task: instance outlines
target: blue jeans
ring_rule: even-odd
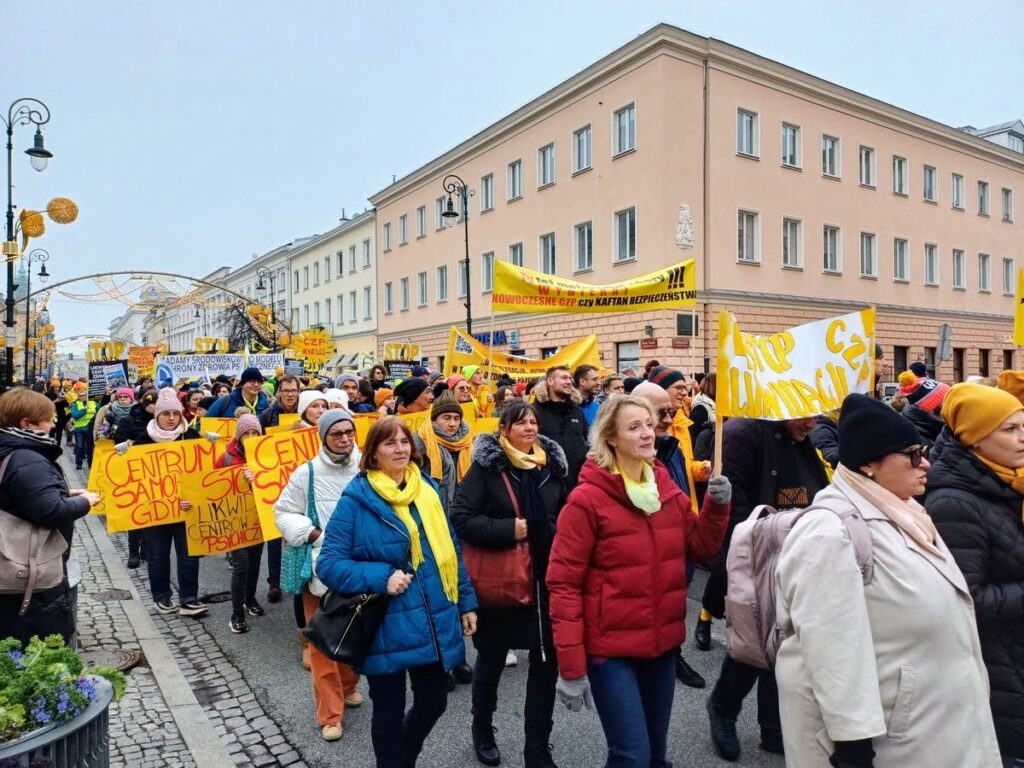
[[[152,596],[156,602],[170,602],[172,596],[170,584],[170,555],[172,542],[175,550],[179,603],[194,602],[198,599],[199,557],[188,556],[186,525],[182,522],[143,528],[147,555],[146,561]]]
[[[371,736],[377,768],[409,768],[415,765],[424,742],[437,721],[446,710],[448,693],[446,672],[440,662],[388,674],[367,676],[372,704]],[[413,694],[412,707],[406,712],[406,677],[407,671]]]
[[[675,688],[674,665],[674,650],[653,659],[614,658],[588,664],[588,675],[594,700],[607,741],[608,753],[606,768],[663,768],[669,764],[666,759],[667,736]]]
[[[81,469],[83,466],[83,461],[88,460],[87,450],[88,446],[88,431],[84,429],[80,430],[73,431],[75,450],[75,459],[76,469]]]
[[[282,555],[282,538],[278,538],[266,543],[268,571],[268,576],[267,581],[270,586],[276,587],[280,587],[280,579]],[[301,595],[299,595],[300,600],[301,602]]]

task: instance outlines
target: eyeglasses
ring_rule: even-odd
[[[332,438],[349,438],[355,435],[356,431],[353,429],[348,429],[344,430],[340,430],[330,431],[327,433],[327,437]]]
[[[658,409],[657,413],[659,420],[666,420],[664,419],[674,420],[678,409],[667,408],[669,409]]]
[[[910,461],[912,468],[919,468],[923,460],[928,458],[930,447],[921,445],[916,445],[898,453],[907,456]]]
[[[460,390],[467,391],[470,389],[468,385],[462,384],[455,386],[454,389],[456,390]]]

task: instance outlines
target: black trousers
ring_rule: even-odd
[[[529,665],[526,695],[524,703],[524,721],[525,743],[527,749],[544,747],[548,744],[552,726],[552,719],[556,696],[555,689],[558,676],[557,663],[553,652],[548,651],[546,660],[542,660],[539,647],[529,650]],[[504,669],[508,649],[488,645],[477,649],[472,686],[472,713],[475,719],[490,723],[497,704],[498,685]]]
[[[389,674],[367,676],[370,697],[373,703],[371,733],[377,768],[410,768],[415,765],[425,740],[446,709],[448,693],[446,672],[440,662]],[[413,706],[406,712],[406,682],[407,672],[413,695]]]
[[[762,731],[781,734],[781,726],[777,684],[772,670],[765,670],[734,660],[727,656],[724,660],[719,678],[712,693],[710,701],[711,705],[720,716],[736,719],[741,710],[744,699],[754,686],[758,686],[757,700],[758,704],[758,722]]]
[[[266,543],[266,547],[268,568],[268,573],[267,584],[273,587],[279,587],[280,583],[280,579],[282,556],[282,545],[283,539],[278,538]]]
[[[245,605],[256,602],[256,592],[259,581],[260,566],[264,543],[260,543],[232,551],[231,595],[233,614],[238,615],[243,614]]]

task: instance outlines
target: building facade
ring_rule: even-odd
[[[378,260],[378,352],[390,343],[415,343],[433,366],[442,363],[450,324],[465,324],[464,296],[470,295],[475,333],[494,331],[498,348],[540,358],[582,335],[597,333],[604,366],[622,370],[652,358],[688,371],[707,370],[714,362],[717,311],[732,310],[744,330],[761,334],[872,304],[878,308],[877,334],[892,376],[916,358],[935,365],[938,329],[943,322],[953,326],[953,359],[938,365],[938,375],[949,381],[1014,365],[1011,334],[1016,268],[1024,265],[1024,239],[1014,197],[1024,192],[1024,155],[964,130],[954,129],[713,39],[661,24],[375,195]],[[495,258],[592,284],[616,283],[692,257],[697,267],[698,305],[694,311],[582,315],[495,314],[492,325],[489,299]],[[464,275],[464,223],[440,217],[447,202],[441,182],[449,172],[460,176],[472,190],[468,208],[470,280]]]

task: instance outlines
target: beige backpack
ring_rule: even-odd
[[[60,532],[54,529],[46,529],[31,523],[0,508],[0,594],[23,594],[19,616],[24,616],[29,606],[33,591],[50,589],[60,585],[65,577],[62,557],[69,545]],[[2,484],[12,454],[8,454],[0,464],[0,484]]]

